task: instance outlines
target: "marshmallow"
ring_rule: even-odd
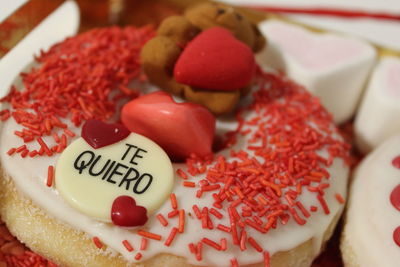
[[[341,36],[333,34],[316,34],[299,26],[272,20],[260,24],[261,31],[269,39],[269,46],[258,56],[264,67],[271,67],[277,70],[286,72],[288,76],[304,86],[312,93],[317,96],[328,111],[332,113],[336,123],[342,123],[349,119],[353,116],[365,82],[376,57],[376,50],[366,42],[350,37]]]
[[[382,57],[380,61],[377,65],[367,88],[356,117],[355,124],[356,142],[359,148],[363,152],[367,152],[376,147],[384,141],[395,134],[400,132],[399,115],[400,117],[400,59],[395,57]]]

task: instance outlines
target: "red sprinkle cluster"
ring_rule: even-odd
[[[12,266],[17,267],[56,267],[56,265],[50,262],[38,255],[30,251],[26,248],[14,237],[10,233],[7,228],[1,220],[0,222],[0,267]]]
[[[83,121],[94,118],[104,120],[108,119],[115,115],[119,100],[130,99],[138,95],[138,91],[128,89],[128,83],[134,79],[139,79],[141,75],[139,56],[141,48],[154,34],[154,30],[150,27],[137,28],[131,27],[124,28],[112,27],[103,29],[95,29],[71,38],[53,46],[49,51],[41,53],[36,59],[37,65],[28,72],[21,75],[24,86],[23,90],[12,87],[10,93],[0,101],[10,103],[11,108],[0,111],[0,120],[4,121],[11,117],[19,124],[23,126],[23,130],[13,132],[26,143],[37,141],[39,149],[29,150],[27,144],[8,150],[8,154],[20,153],[22,157],[42,155],[50,156],[54,153],[61,153],[67,145],[67,139],[76,135],[68,127],[65,120],[70,120],[75,126],[79,126]],[[52,136],[55,144],[51,146],[42,140],[44,136]]]

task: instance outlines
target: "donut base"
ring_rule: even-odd
[[[188,264],[185,258],[169,254],[160,254],[155,256],[148,260],[138,263],[130,263],[117,253],[111,254],[108,250],[102,249],[98,249],[94,244],[90,236],[83,232],[75,229],[64,223],[52,217],[32,202],[32,201],[17,190],[11,178],[0,168],[0,215],[12,234],[34,251],[39,254],[47,258],[60,266],[87,267],[106,267],[110,266],[119,267],[127,266],[138,267],[154,267],[158,266],[169,267],[200,267],[197,265]],[[291,250],[275,253],[271,258],[271,267],[309,267],[314,259],[312,238]],[[341,214],[337,214],[324,234],[323,239],[323,248],[326,242],[331,236]],[[249,267],[258,267],[264,266],[262,262],[245,266]],[[358,265],[345,265],[352,267]]]
[[[359,263],[358,263],[356,254],[355,254],[353,249],[350,243],[346,234],[346,226],[345,226],[341,236],[340,244],[340,248],[342,256],[342,257],[345,267],[360,267]]]

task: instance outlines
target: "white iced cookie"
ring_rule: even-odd
[[[355,129],[357,145],[362,152],[367,152],[373,149],[390,137],[400,132],[400,124],[398,123],[400,114],[400,59],[396,57],[383,57],[375,68],[360,107],[357,113],[355,123]]]
[[[302,27],[282,22],[272,20],[260,24],[260,30],[269,39],[269,46],[259,56],[260,61],[264,62],[264,66],[269,66],[275,69],[286,72],[288,76],[303,85],[311,92],[320,98],[322,103],[333,115],[335,123],[342,123],[351,118],[354,113],[365,82],[376,57],[376,51],[371,45],[358,39],[332,34],[317,34],[307,30]]]
[[[56,166],[56,188],[61,195],[68,203],[79,211],[95,219],[123,226],[135,226],[142,225],[147,221],[147,217],[161,206],[171,193],[174,182],[174,174],[171,162],[167,154],[155,143],[146,137],[131,132],[121,125],[106,124],[100,121],[90,120],[83,126],[82,137],[77,139],[64,150],[59,159]]]
[[[395,267],[399,266],[400,258],[400,135],[397,135],[380,146],[365,158],[356,170],[354,179],[351,189],[345,227],[342,236],[341,248],[345,264],[348,267],[358,266],[367,267],[385,266],[386,267]]]

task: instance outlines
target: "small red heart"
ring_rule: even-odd
[[[140,226],[145,224],[148,220],[146,208],[136,205],[136,201],[132,197],[123,195],[125,196],[120,196],[115,199],[112,205],[111,214],[111,218],[113,223],[118,226],[129,227]]]
[[[99,120],[91,119],[86,121],[82,128],[81,136],[85,139],[85,141],[95,149],[96,149],[112,144],[116,143],[126,138],[131,132],[124,126],[120,124],[108,124]]]
[[[131,101],[122,108],[121,119],[124,124],[129,130],[145,136],[152,140],[162,147],[171,158],[175,160],[181,160],[186,158],[192,153],[202,156],[212,153],[212,147],[215,131],[215,118],[207,109],[200,105],[192,103],[175,103],[170,95],[162,91],[152,93],[142,96]]]
[[[176,62],[174,69],[174,76],[175,80],[181,83],[204,89],[229,91],[239,89],[249,84],[255,72],[256,66],[254,56],[252,50],[246,45],[235,38],[231,32],[223,28],[218,27],[214,27],[204,31],[195,37],[186,47]]]

